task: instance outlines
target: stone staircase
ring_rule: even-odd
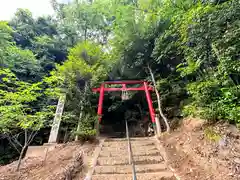
[[[127,140],[124,138],[121,139],[113,138],[105,140],[102,146],[99,156],[98,156],[96,165],[94,169],[93,174],[91,180],[133,180],[132,173],[132,167],[129,163],[128,146]],[[174,180],[176,179],[171,171],[167,168],[161,155],[155,144],[156,143],[154,138],[131,138],[131,142],[134,162],[135,162],[135,167],[137,176],[137,180]]]

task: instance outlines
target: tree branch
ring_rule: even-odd
[[[8,135],[6,136],[11,145],[12,145],[20,155],[21,152],[20,151],[14,143],[14,141],[13,143],[11,139]]]

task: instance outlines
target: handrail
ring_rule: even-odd
[[[133,156],[131,144],[129,136],[128,124],[126,120],[125,122],[126,126],[126,137],[128,141],[128,145],[129,159],[129,164],[133,165],[132,166],[132,170],[133,180],[137,180],[135,166]]]

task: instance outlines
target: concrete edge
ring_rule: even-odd
[[[97,165],[97,161],[99,156],[104,143],[105,139],[101,139],[99,144],[97,148],[96,146],[94,153],[94,156],[92,160],[92,164],[91,162],[92,165],[89,169],[87,174],[85,178],[83,179],[86,180],[91,180],[92,176],[94,173],[96,165]]]
[[[174,176],[177,180],[181,180],[182,177],[176,172],[176,168],[175,170],[170,164],[169,166],[167,162],[168,162],[167,154],[164,147],[162,145],[160,141],[157,136],[155,136],[156,144],[157,148],[159,149],[160,153],[162,156],[166,165],[172,172]]]

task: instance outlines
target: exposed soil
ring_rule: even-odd
[[[165,134],[159,139],[165,151],[166,155],[165,160],[166,158],[168,164],[176,173],[181,179],[188,180],[235,180],[240,180],[240,134],[239,130],[235,127],[231,125],[224,123],[218,123],[213,125],[209,125],[205,124],[203,120],[197,119],[184,119],[182,123],[181,127],[169,134]]]
[[[43,157],[34,157],[24,158],[22,161],[21,167],[19,172],[15,172],[17,162],[14,162],[8,165],[0,167],[0,180],[58,180],[65,179],[70,177],[78,176],[80,179],[85,173],[87,165],[87,158],[91,156],[93,152],[95,145],[93,144],[86,144],[82,145],[75,143],[70,143],[66,144],[57,145],[53,151],[48,152],[45,163]]]
[[[240,131],[235,127],[225,123],[219,123],[211,125],[207,125],[201,119],[186,119],[182,121],[181,126],[170,134],[164,134],[159,140],[165,154],[164,157],[168,165],[181,180],[240,180]],[[44,163],[43,157],[28,158],[24,158],[19,172],[15,172],[17,162],[14,162],[8,165],[0,167],[0,180],[56,180],[75,179],[84,179],[89,161],[92,157],[96,144],[86,144],[82,145],[74,143],[69,143],[67,144],[57,145],[54,150],[49,152]]]

